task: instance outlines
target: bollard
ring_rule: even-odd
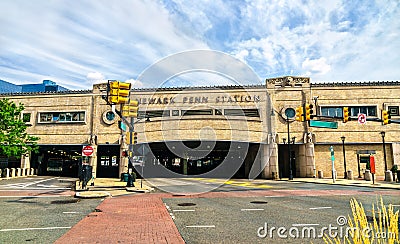
[[[323,178],[323,171],[322,170],[318,170],[318,178],[321,178],[319,179]]]
[[[26,169],[24,168],[22,168],[21,172],[21,176],[26,176]]]
[[[389,170],[388,169],[385,173],[385,178],[386,180],[384,181],[389,182],[393,182],[393,176],[391,171]]]
[[[372,179],[372,175],[370,171],[371,170],[365,170],[365,172],[364,177],[366,181],[371,181]]]
[[[11,168],[10,176],[11,178],[15,178],[16,176],[16,169],[15,168]]]
[[[0,169],[0,178],[4,177],[3,176],[3,171],[4,170]]]
[[[34,168],[30,168],[30,175],[35,175],[35,169]]]
[[[347,173],[347,179],[349,180],[353,180],[354,178],[353,179],[353,174],[352,170],[348,170]]]
[[[10,179],[10,169],[9,168],[5,168],[3,173],[3,177],[8,179],[9,177]]]
[[[15,177],[19,177],[22,176],[22,171],[21,173],[22,169],[20,168],[16,168],[16,170]]]

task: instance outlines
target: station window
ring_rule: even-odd
[[[374,117],[377,116],[377,107],[375,106],[348,106],[349,108],[349,116],[357,117],[359,113],[367,114],[365,115],[370,116]],[[321,115],[325,116],[329,116],[342,117],[343,115],[343,107],[345,106],[337,106],[335,107],[321,107]]]
[[[238,116],[255,117],[260,117],[258,109],[224,109],[224,115],[229,116]]]
[[[56,123],[54,122],[61,123],[74,123],[85,122],[85,111],[76,111],[72,112],[40,112],[39,115],[39,123]]]
[[[179,110],[172,110],[172,116],[179,116]]]
[[[30,112],[26,112],[28,113],[22,113],[22,121],[27,124],[31,124],[32,122],[32,113]]]
[[[341,117],[343,114],[343,107],[322,107],[321,110],[321,114],[324,116],[330,116]]]
[[[377,115],[377,107],[375,106],[350,106],[349,109],[350,116],[358,116],[358,114],[363,113],[361,114],[365,114],[368,116],[376,117]]]
[[[138,116],[140,118],[148,118],[165,117],[169,117],[170,115],[170,110],[148,110],[146,111],[139,111]]]
[[[390,115],[393,116],[398,116],[400,115],[399,110],[399,106],[388,106],[388,110]]]
[[[196,115],[212,115],[213,113],[214,112],[210,109],[202,109],[200,110],[182,110],[182,114],[183,116]]]

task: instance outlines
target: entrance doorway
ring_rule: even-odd
[[[96,171],[97,178],[119,178],[119,173],[120,149],[120,145],[99,145],[97,151],[97,173]]]

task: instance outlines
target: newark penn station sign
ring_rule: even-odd
[[[150,104],[148,105],[157,104],[172,104],[176,103],[191,104],[198,104],[200,103],[205,104],[210,102],[221,103],[255,103],[260,101],[260,96],[256,95],[232,95],[230,96],[217,96],[213,99],[209,99],[209,97],[205,96],[194,96],[172,97],[161,97],[139,98],[137,99],[140,104]]]

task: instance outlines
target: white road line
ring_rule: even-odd
[[[399,207],[400,205],[391,205],[394,207]]]
[[[57,178],[59,177],[55,177],[47,179],[31,182],[31,183],[24,184],[26,185],[23,187],[25,187],[36,184],[41,183],[43,182],[52,180]]]
[[[177,209],[179,210],[173,210],[173,212],[193,212],[196,210],[192,209],[179,209],[181,210]]]
[[[77,214],[81,212],[75,212],[71,211],[73,212],[63,212],[63,214]]]
[[[264,211],[264,209],[241,209],[241,211]]]
[[[0,232],[15,231],[19,231],[36,230],[46,230],[63,229],[69,229],[72,227],[70,226],[68,227],[50,227],[34,228],[28,228],[12,229],[0,229]]]
[[[313,210],[326,209],[330,209],[333,207],[315,207],[314,208],[310,208],[308,209]]]
[[[190,226],[186,226],[186,228],[215,228],[215,225],[192,225]]]
[[[278,197],[285,197],[283,196],[279,196],[273,195],[271,196],[263,196],[266,197],[271,197],[269,198]]]

